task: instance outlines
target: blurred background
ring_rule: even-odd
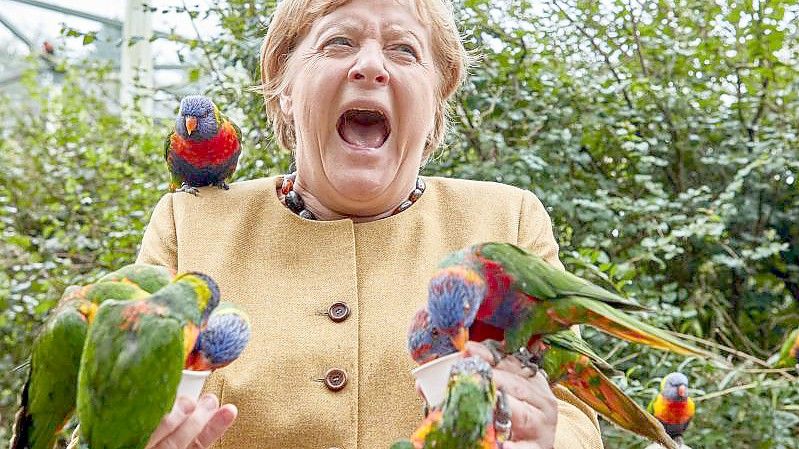
[[[768,371],[765,360],[778,349],[787,332],[799,325],[799,138],[799,6],[796,1],[662,0],[454,0],[466,46],[482,55],[452,106],[452,129],[445,146],[425,168],[425,174],[499,181],[534,191],[549,209],[566,268],[654,308],[646,318],[681,333],[708,339],[737,365],[735,369],[719,369],[699,359],[685,359],[610,340],[586,329],[590,342],[622,372],[613,379],[644,406],[655,395],[661,377],[677,368],[688,374],[699,411],[684,439],[693,448],[799,448],[799,382],[794,375]],[[13,370],[25,361],[35,329],[69,284],[89,283],[99,274],[132,262],[152,207],[168,187],[162,147],[181,95],[207,93],[240,125],[246,138],[236,180],[287,173],[292,155],[277,148],[265,119],[263,100],[251,88],[259,83],[259,46],[275,2],[267,0],[70,0],[0,0],[0,287],[0,448],[5,447],[25,370]],[[604,425],[606,448],[644,448],[647,442]]]

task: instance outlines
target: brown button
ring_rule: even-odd
[[[331,320],[338,323],[343,321],[347,319],[350,314],[350,309],[346,303],[342,302],[336,302],[329,307],[327,314]]]
[[[337,368],[332,368],[327,371],[325,375],[324,380],[325,385],[329,390],[334,391],[338,391],[344,388],[347,382],[347,375],[345,371]]]

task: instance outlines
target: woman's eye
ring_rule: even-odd
[[[334,45],[353,46],[352,42],[350,39],[343,37],[334,37],[327,41],[324,46],[326,47],[330,45]]]
[[[406,44],[399,44],[394,47],[398,51],[402,52],[407,53],[412,56],[416,57],[417,53],[415,49],[410,45]]]

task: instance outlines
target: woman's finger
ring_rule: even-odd
[[[163,418],[159,425],[151,436],[146,447],[147,449],[151,448],[160,442],[164,438],[176,430],[188,417],[194,410],[196,406],[196,401],[186,396],[179,396],[175,402],[172,411]]]
[[[541,374],[538,374],[532,378],[524,377],[509,372],[499,368],[493,370],[493,378],[498,388],[502,388],[507,394],[527,403],[540,410],[556,414],[557,410],[557,402],[547,382]]]
[[[508,405],[511,411],[511,441],[537,440],[543,435],[548,433],[548,428],[554,424],[549,423],[545,413],[526,402],[518,399],[512,396],[508,395]]]
[[[184,449],[190,446],[205,427],[208,422],[218,409],[219,405],[217,398],[214,394],[205,394],[200,398],[194,411],[176,430],[164,438],[154,447],[157,449]]]
[[[229,428],[237,417],[238,411],[235,405],[231,404],[225,404],[216,411],[200,434],[195,439],[191,449],[205,449],[209,447],[223,435],[225,431]]]

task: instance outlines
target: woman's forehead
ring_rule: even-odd
[[[333,10],[315,21],[311,27],[311,35],[324,31],[332,27],[359,29],[369,29],[377,27],[382,33],[402,33],[409,32],[420,40],[427,36],[428,28],[422,23],[427,21],[421,17],[421,12],[416,4],[416,0],[352,0]]]

